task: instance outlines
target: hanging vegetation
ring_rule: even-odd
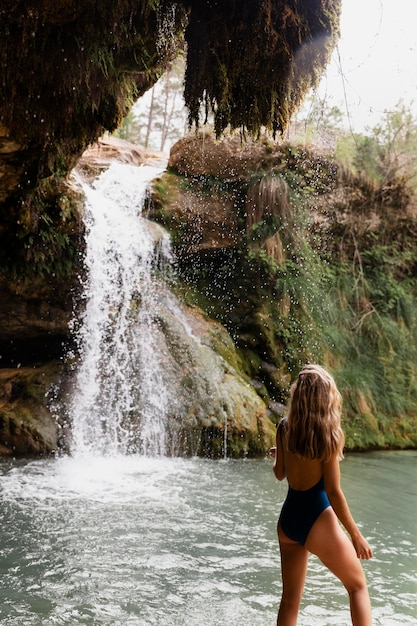
[[[17,189],[20,198],[23,190],[35,187],[38,179],[54,173],[64,175],[84,148],[107,130],[112,131],[120,124],[133,102],[155,83],[168,64],[183,46],[184,29],[187,43],[187,61],[185,97],[191,123],[199,124],[201,105],[214,112],[217,136],[228,126],[245,129],[255,135],[263,125],[275,132],[284,131],[293,112],[309,88],[318,81],[338,36],[341,0],[232,0],[225,2],[210,0],[84,0],[8,1],[0,8],[0,62],[3,69],[0,94],[0,140],[2,144],[1,164],[5,162],[5,174],[0,182],[0,202],[5,201]]]
[[[338,36],[341,0],[310,0],[306,2],[295,0],[231,0],[225,3],[214,0],[189,0],[190,14],[186,35],[188,50],[185,91],[185,100],[189,109],[190,123],[199,124],[201,106],[214,113],[216,134],[220,135],[227,126],[247,130],[255,136],[263,125],[275,134],[285,130],[292,115],[309,89],[317,83],[327,63]]]
[[[3,267],[29,266],[34,256],[32,240],[41,244],[43,259],[51,260],[51,268],[42,268],[47,274],[56,273],[53,256],[61,257],[67,246],[54,246],[44,254],[43,248],[58,238],[46,231],[52,214],[54,227],[65,221],[54,193],[48,198],[45,189],[57,189],[54,180],[64,178],[85,148],[105,132],[115,130],[135,100],[152,86],[187,41],[187,64],[185,84],[185,98],[191,124],[199,125],[201,108],[214,111],[216,135],[220,135],[228,125],[256,135],[264,125],[275,133],[283,131],[306,91],[318,81],[337,38],[341,0],[231,0],[225,3],[214,0],[114,0],[5,0],[0,6],[0,63],[3,68],[0,93],[0,262]]]
[[[164,13],[153,0],[82,0],[15,0],[2,2],[0,9],[0,64],[2,68],[0,96],[0,263],[2,272],[11,270],[21,274],[33,268],[46,275],[59,275],[57,263],[70,268],[70,247],[57,232],[60,228],[65,232],[67,218],[61,207],[63,200],[57,193],[57,181],[65,177],[87,146],[97,140],[106,131],[115,130],[135,100],[156,82],[181,45],[185,23],[185,10],[180,6],[176,12]]]

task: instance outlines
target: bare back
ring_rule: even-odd
[[[323,461],[318,459],[311,460],[303,458],[298,455],[287,450],[286,441],[286,433],[284,428],[278,428],[276,437],[277,459],[280,466],[279,471],[280,475],[276,477],[281,480],[286,477],[289,484],[293,489],[303,491],[309,489],[319,481],[323,474]]]
[[[284,446],[283,452],[286,477],[290,486],[294,489],[304,491],[309,489],[317,483],[323,475],[323,464],[321,460],[311,460],[302,458],[295,454],[287,451]]]

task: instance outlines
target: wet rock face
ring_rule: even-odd
[[[239,200],[232,190],[212,188],[209,193],[196,181],[191,187],[180,189],[173,179],[171,188],[169,207],[165,206],[161,209],[161,204],[156,201],[151,205],[149,212],[150,218],[163,223],[168,212],[171,231],[175,231],[176,243],[181,243],[176,253],[183,258],[185,263],[189,263],[192,255],[202,255],[235,247],[241,241],[241,234],[238,221],[238,215],[235,207]],[[168,174],[163,175],[163,184],[169,185],[172,177]]]
[[[26,285],[21,293],[16,292],[16,286],[6,285],[3,280],[0,284],[0,455],[24,456],[49,454],[58,448],[58,432],[55,420],[48,406],[48,393],[52,385],[59,380],[63,366],[59,359],[69,345],[69,323],[73,314],[73,305],[69,290],[61,285],[60,289],[47,289],[39,284]]]
[[[51,364],[41,368],[0,369],[0,456],[21,456],[50,454],[57,449],[58,441],[58,431],[56,423],[46,406],[45,395],[52,384],[58,380],[61,369],[60,364]]]
[[[161,309],[159,324],[161,330],[158,340],[162,352],[165,356],[164,371],[170,382],[168,386],[171,394],[168,418],[168,429],[172,442],[173,453],[184,455],[194,454],[211,457],[228,456],[239,457],[265,455],[274,439],[275,429],[267,414],[267,408],[246,375],[240,369],[239,358],[230,335],[222,325],[204,316],[199,308],[182,305],[182,323],[167,309]]]
[[[61,299],[45,299],[45,295],[33,293],[25,296],[12,293],[4,286],[0,286],[0,367],[8,367],[43,362],[61,355],[64,344],[68,337],[68,326],[72,316],[72,303],[67,294],[66,302],[62,294]]]
[[[17,187],[22,176],[24,165],[19,159],[19,155],[23,147],[22,145],[10,137],[10,130],[4,126],[0,124],[0,203],[4,202]]]

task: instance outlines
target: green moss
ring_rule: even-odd
[[[0,63],[5,69],[0,97],[0,107],[2,123],[15,143],[20,146],[18,157],[20,166],[16,167],[14,153],[11,162],[18,183],[9,192],[2,223],[5,240],[13,236],[25,210],[24,200],[27,193],[38,187],[39,181],[53,175],[63,177],[69,172],[84,149],[100,137],[105,130],[112,131],[118,127],[134,101],[156,82],[181,44],[185,13],[179,4],[173,13],[171,2],[163,3],[151,0],[87,1],[82,4],[71,2],[62,7],[48,1],[28,5],[18,0],[6,9],[0,9]],[[161,33],[162,25],[170,29],[167,33]]]
[[[209,458],[218,459],[226,456],[229,458],[264,457],[267,451],[268,446],[273,440],[271,433],[267,434],[260,430],[258,435],[248,432],[234,429],[233,425],[229,425],[227,431],[227,440],[225,443],[225,437],[224,428],[215,426],[208,428],[203,428],[200,433],[199,442],[198,454]]]
[[[417,289],[415,257],[415,219],[404,214],[404,198],[409,198],[409,190],[398,186],[383,193],[372,183],[345,172],[338,163],[301,148],[284,147],[265,152],[263,173],[250,173],[234,186],[233,195],[242,235],[240,242],[233,248],[193,257],[192,261],[185,255],[178,264],[181,280],[181,295],[187,302],[196,304],[227,328],[239,353],[239,367],[254,384],[263,401],[286,402],[289,386],[304,361],[320,361],[334,373],[344,399],[344,424],[348,449],[362,449],[392,447],[415,447],[417,426],[415,408],[417,404]],[[249,231],[245,231],[245,195],[265,177],[280,176],[287,182],[290,196],[290,212],[260,218]],[[264,246],[266,239],[279,234],[284,253],[280,259],[270,256]],[[378,231],[361,227],[360,218],[377,211],[380,221]],[[187,193],[210,183],[187,178]],[[396,197],[401,211],[391,208]],[[179,235],[174,241],[181,250],[181,239]],[[169,198],[165,210],[169,217]],[[179,177],[177,188],[183,183]]]
[[[57,282],[72,279],[80,268],[82,249],[82,230],[80,212],[81,200],[75,193],[71,197],[67,191],[60,191],[61,185],[54,179],[49,179],[42,182],[38,189],[29,195],[24,206],[24,212],[15,237],[5,240],[0,255],[2,277],[12,281],[27,282],[39,279]]]
[[[249,379],[245,371],[245,365],[236,349],[236,347],[229,334],[226,333],[223,327],[212,323],[210,327],[210,338],[212,349],[223,358],[226,362],[230,364],[236,372],[249,382]]]
[[[152,184],[152,200],[157,207],[163,210],[165,206],[170,204],[178,195],[178,177],[174,174],[167,171],[161,176],[154,180]]]

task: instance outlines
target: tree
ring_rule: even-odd
[[[290,125],[286,134],[286,139],[291,142],[296,143],[300,143],[314,146],[330,153],[335,153],[337,145],[337,140],[343,128],[344,115],[341,109],[337,105],[333,104],[326,98],[320,99],[315,92],[311,92],[306,98]]]
[[[119,129],[115,133],[118,137],[142,144],[147,148],[164,151],[173,143],[184,135],[187,129],[187,114],[182,93],[185,61],[182,55],[175,62],[169,65],[167,71],[155,85],[141,98],[137,101]]]
[[[409,108],[401,100],[393,111],[385,111],[381,122],[372,129],[371,136],[375,143],[381,177],[388,182],[394,178],[401,176],[411,179],[415,177],[414,173],[417,155],[417,121]]]

